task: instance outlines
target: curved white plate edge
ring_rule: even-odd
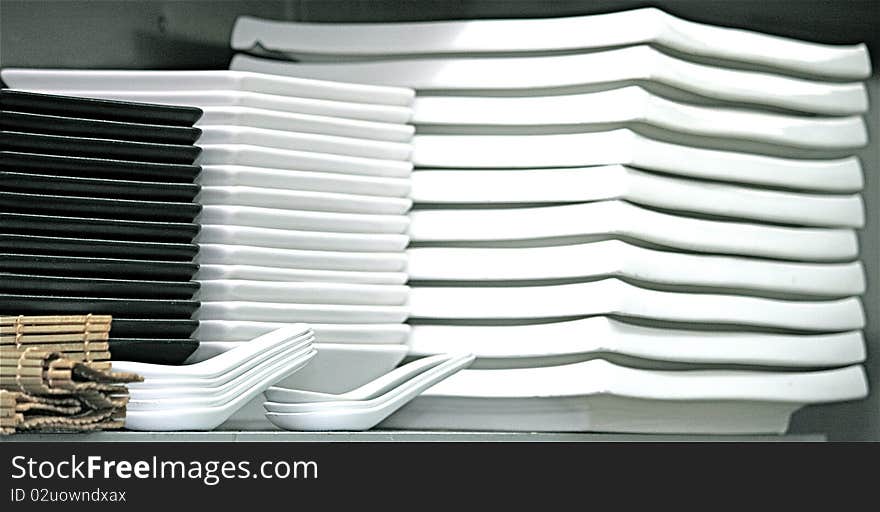
[[[647,7],[602,14],[571,16],[555,19],[520,19],[368,23],[361,26],[344,23],[317,24],[305,22],[269,20],[247,15],[237,17],[230,35],[230,46],[236,50],[250,50],[258,44],[267,49],[284,52],[321,53],[349,55],[406,55],[503,51],[512,52],[589,49],[644,43],[655,44],[701,55],[777,66],[786,70],[808,72],[827,77],[861,79],[870,76],[871,66],[864,43],[853,45],[833,45],[777,36],[749,30],[735,29],[683,19],[655,7]],[[541,38],[525,37],[516,29],[571,30],[576,24],[580,27],[602,27],[626,36],[578,31],[579,35],[588,39],[577,44],[540,44]],[[457,45],[454,35],[465,33],[472,39],[480,33],[490,34],[494,42],[504,34],[513,35],[510,28],[517,31],[516,42],[506,47],[495,42],[480,48]],[[424,42],[427,46],[414,48],[401,42],[406,40],[399,29],[418,29],[420,33],[428,32],[434,36],[412,40],[413,44]],[[718,41],[694,35],[713,35],[729,42],[729,38],[737,38],[736,50],[718,46]],[[311,43],[343,31],[349,36],[344,38],[333,38],[330,51],[322,44]],[[366,51],[357,36],[369,36],[373,45]],[[749,43],[760,43],[760,48],[743,52],[742,48],[755,46]],[[296,38],[298,27],[303,34],[303,39]],[[356,44],[346,44],[350,39]]]

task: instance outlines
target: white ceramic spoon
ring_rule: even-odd
[[[400,285],[333,283],[275,282],[233,279],[235,280],[207,280],[199,281],[201,285],[197,295],[199,301],[248,301],[286,303],[317,304],[383,305],[402,305],[406,303],[409,287]]]
[[[202,406],[207,407],[220,406],[246,391],[251,386],[279,368],[299,365],[302,361],[311,359],[315,349],[308,346],[297,350],[292,349],[280,352],[253,365],[224,382],[212,387],[170,384],[166,386],[150,388],[147,393],[133,391],[127,406],[128,410],[155,410]]]
[[[156,71],[5,68],[0,71],[0,76],[9,87],[28,90],[41,89],[91,90],[100,89],[154,91],[167,91],[230,90],[256,92],[286,96],[356,102],[360,103],[407,106],[412,103],[415,93],[411,89],[302,79],[267,74],[221,70],[201,71]]]
[[[196,314],[199,320],[239,320],[277,322],[307,322],[348,324],[353,323],[401,323],[407,319],[408,309],[404,306],[343,305],[335,304],[306,304],[271,302],[235,301],[212,301],[203,303]]]
[[[397,367],[407,354],[408,348],[400,344],[373,345],[353,344],[338,344],[320,343],[318,354],[313,362],[301,372],[279,381],[274,385],[285,388],[334,393],[341,393],[354,389],[387,373]]]
[[[391,252],[405,250],[409,240],[408,236],[400,234],[340,233],[313,231],[300,231],[288,229],[261,228],[248,226],[202,224],[201,229],[194,239],[194,243],[244,245],[290,249],[372,252]]]
[[[854,230],[847,229],[784,227],[760,224],[697,219],[652,211],[621,201],[603,201],[591,203],[531,208],[493,209],[419,210],[410,212],[409,234],[413,242],[455,242],[520,241],[567,237],[623,236],[662,246],[704,252],[735,254],[808,261],[848,260],[858,256],[858,243]]]
[[[308,356],[294,360],[289,364],[282,365],[276,370],[259,381],[253,383],[233,399],[219,406],[209,407],[178,408],[150,411],[126,411],[125,428],[132,430],[159,431],[211,430],[217,427],[230,418],[235,412],[264,391],[269,386],[295,373],[307,365],[317,351],[312,351]]]
[[[319,354],[303,370],[280,381],[276,385],[284,388],[332,393],[342,393],[363,385],[388,373],[398,366],[407,354],[407,346],[398,344],[345,344],[319,343],[314,345]],[[208,341],[194,353],[193,361],[214,357],[220,353],[234,348],[241,343],[213,342]],[[262,407],[259,407],[259,415],[262,416]]]
[[[132,400],[138,409],[149,409],[172,408],[190,405],[219,405],[230,398],[230,393],[234,396],[234,390],[239,390],[248,383],[258,379],[260,375],[280,364],[286,364],[285,360],[297,354],[285,352],[265,361],[269,365],[255,366],[246,372],[242,372],[241,376],[215,388],[173,386],[157,387],[146,389],[138,389]],[[206,359],[223,353],[227,350],[233,350],[239,343],[221,342],[202,342],[207,344],[205,348],[200,347],[200,353],[194,354],[196,359]],[[450,360],[450,356],[443,356],[439,360],[416,372],[410,371],[411,374],[420,373],[439,364]],[[322,393],[303,391],[296,391],[296,393],[311,394],[318,396],[326,395]],[[317,351],[327,350],[326,345],[317,344],[315,347]],[[370,364],[368,359],[362,364]]]
[[[412,122],[417,125],[496,126],[600,125],[607,123],[642,123],[674,131],[698,135],[749,140],[798,147],[833,149],[864,146],[867,142],[867,130],[862,116],[816,118],[736,109],[696,106],[668,100],[652,94],[637,85],[600,92],[583,94],[526,97],[418,96],[413,106],[414,112]]]
[[[573,321],[523,325],[496,326],[448,325],[413,325],[409,336],[410,356],[423,356],[468,350],[475,354],[481,367],[492,365],[524,366],[528,360],[592,354],[619,354],[643,359],[701,364],[727,364],[808,367],[827,367],[848,365],[865,361],[865,343],[861,330],[840,333],[800,335],[746,332],[700,331],[639,326],[625,323],[606,317],[592,317]],[[267,395],[273,401],[285,401],[279,396]]]
[[[410,208],[413,202],[407,198],[384,197],[328,192],[281,190],[265,187],[237,186],[203,186],[195,202],[205,205],[230,205],[333,212],[343,213],[394,214],[405,214]]]
[[[243,359],[241,364],[225,374],[212,379],[173,377],[160,377],[148,378],[139,386],[130,390],[132,398],[138,401],[152,400],[166,397],[212,398],[238,386],[241,382],[252,380],[255,375],[279,363],[285,363],[291,359],[306,356],[314,349],[314,336],[307,336],[293,343],[272,347],[256,354],[248,359]],[[217,356],[234,351],[245,351],[245,347],[237,346],[225,352],[213,354]],[[211,358],[203,358],[197,364],[207,362]]]
[[[839,263],[801,263],[763,260],[747,258],[688,254],[645,249],[615,239],[591,243],[550,247],[511,248],[412,248],[407,250],[407,272],[411,281],[506,282],[512,281],[587,278],[615,276],[662,284],[736,290],[752,290],[796,295],[838,297],[860,295],[865,292],[865,276],[861,262]]]
[[[290,419],[305,419],[303,413],[337,413],[343,416],[356,411],[364,412],[382,405],[409,401],[420,392],[430,387],[432,382],[436,382],[470,365],[474,360],[474,355],[451,355],[438,363],[433,362],[426,368],[414,372],[405,378],[397,378],[398,382],[388,387],[388,383],[383,383],[387,389],[379,390],[375,389],[363,391],[364,387],[342,395],[319,393],[310,394],[310,399],[325,396],[334,397],[329,400],[309,400],[301,403],[284,401],[280,402],[268,401],[263,404],[267,412],[284,414]],[[338,399],[334,398],[351,394],[361,395],[366,394],[374,395],[368,398]],[[338,428],[325,427],[317,430],[335,429],[340,430],[350,430],[341,423]],[[334,421],[339,421],[343,418],[338,418]],[[373,381],[369,386],[378,381]]]
[[[475,168],[518,168],[571,167],[622,164],[681,176],[813,190],[854,191],[862,189],[863,183],[860,161],[854,157],[832,160],[811,160],[783,158],[736,152],[697,148],[657,141],[637,134],[626,128],[604,132],[544,135],[420,135],[414,138],[414,163],[418,167]]]
[[[289,430],[367,430],[375,426],[402,407],[426,389],[467,367],[473,360],[473,356],[458,357],[450,362],[444,363],[417,376],[379,397],[361,402],[331,402],[322,407],[317,404],[298,404],[306,407],[297,407],[297,404],[265,405],[270,410],[266,414],[267,419],[277,426]],[[275,408],[286,410],[308,408],[309,412],[274,412]]]
[[[406,324],[321,324],[314,323],[309,325],[315,333],[316,340],[323,344],[407,344],[411,327]],[[212,320],[202,320],[193,335],[195,339],[237,342],[250,340],[262,334],[287,325],[283,323],[242,321]]]
[[[196,163],[207,165],[241,165],[274,168],[288,168],[296,170],[326,172],[386,177],[406,177],[410,175],[413,165],[409,161],[387,160],[302,151],[288,150],[243,144],[204,144]]]
[[[409,160],[412,150],[411,145],[407,143],[372,140],[350,137],[299,132],[292,130],[285,130],[226,125],[202,126],[202,133],[198,141],[198,145],[217,144],[247,144],[282,149],[391,160]]]
[[[398,252],[382,253],[362,253],[347,251],[315,251],[267,248],[237,245],[199,244],[200,250],[197,258],[198,264],[247,265],[264,266],[283,269],[290,268],[312,270],[385,272],[401,272],[405,270],[406,262],[406,255]]]
[[[238,279],[262,281],[282,281],[347,283],[360,284],[379,284],[399,285],[407,283],[408,275],[404,272],[371,272],[291,269],[272,267],[248,265],[229,265],[201,264],[193,279],[198,280],[227,279]]]
[[[286,388],[331,393],[343,393],[361,386],[382,376],[396,368],[406,355],[407,347],[399,345],[375,345],[369,346],[333,344],[321,344],[318,354],[306,367],[275,385]],[[220,428],[227,430],[273,430],[278,429],[265,418],[264,395],[259,395],[235,412]]]
[[[412,115],[412,108],[407,106],[385,105],[321,99],[235,90],[176,90],[172,87],[166,90],[130,90],[126,89],[72,90],[53,90],[53,94],[69,96],[187,106],[205,107],[246,107],[295,113],[389,123],[408,123]]]
[[[472,57],[391,59],[366,62],[322,63],[297,63],[253,57],[241,54],[234,56],[230,65],[232,70],[253,71],[330,80],[347,80],[361,83],[403,86],[421,90],[537,90],[551,88],[579,87],[636,80],[654,82],[706,97],[729,101],[766,105],[819,114],[841,115],[865,113],[868,107],[868,99],[864,85],[858,82],[836,83],[800,79],[761,72],[744,71],[693,63],[666,55],[651,47],[642,45],[593,53],[551,56],[476,58]]]
[[[864,328],[865,320],[860,299],[856,298],[821,301],[791,301],[722,294],[665,292],[645,289],[612,278],[589,283],[543,286],[515,287],[411,287],[408,305],[410,319],[532,319],[603,315],[614,315],[668,321],[749,325],[808,331],[841,331]]]
[[[492,170],[467,169],[453,170],[418,170],[412,174],[412,200],[417,203],[434,204],[494,204],[582,202],[617,199],[660,208],[801,225],[859,227],[864,226],[864,207],[860,194],[814,194],[762,189],[677,178],[648,173],[620,165],[577,168]]]
[[[271,387],[266,390],[265,395],[268,401],[278,403],[294,404],[339,401],[360,401],[373,399],[388,392],[409,380],[413,377],[422,373],[454,358],[452,354],[436,354],[416,360],[399,367],[375,380],[348,392],[339,394],[317,392]]]
[[[197,181],[204,186],[249,186],[302,191],[331,192],[391,197],[407,197],[411,187],[410,178],[388,178],[293,170],[231,165],[204,165]]]
[[[409,222],[406,215],[374,214],[362,214],[327,212],[244,206],[210,205],[203,206],[197,222],[203,224],[236,225],[280,229],[353,233],[399,234],[404,233]]]
[[[802,372],[707,371],[663,371],[630,369],[599,360],[554,367],[498,370],[465,370],[427,390],[379,426],[392,429],[426,429],[536,431],[578,431],[739,434],[752,433],[785,433],[791,413],[807,404],[862,399],[868,391],[864,370],[859,366],[824,371]]]
[[[684,20],[652,7],[612,13],[543,19],[525,19],[362,23],[315,23],[265,20],[248,16],[238,16],[233,28],[230,44],[233,49],[249,51],[258,47],[303,58],[316,55],[363,56],[555,51],[562,50],[579,50],[649,43],[689,54],[768,66],[783,70],[829,77],[862,79],[870,75],[871,65],[866,45],[829,45],[779,37],[746,30],[721,27]]]
[[[255,338],[238,350],[228,352],[221,357],[193,365],[166,365],[125,361],[114,361],[114,370],[137,373],[146,378],[145,382],[135,384],[141,386],[148,386],[151,380],[157,378],[192,379],[215,379],[224,376],[245,362],[274,347],[283,347],[293,345],[303,340],[313,336],[313,332],[304,324],[291,324],[285,326]]]

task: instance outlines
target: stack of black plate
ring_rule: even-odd
[[[203,114],[198,108],[98,100],[39,94],[0,89],[0,263],[0,311],[4,314],[113,314],[110,346],[113,359],[173,364],[183,362],[199,345],[190,338],[198,323],[191,318],[200,304],[192,299],[200,286],[192,278],[198,267],[193,262],[199,247],[191,242],[200,229],[194,221],[202,206],[193,202],[201,187],[194,182],[201,169],[195,162],[201,150],[194,144],[202,131],[192,126]]]

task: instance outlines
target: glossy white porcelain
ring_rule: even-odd
[[[265,399],[262,393],[261,393],[242,406],[229,417],[225,422],[218,426],[215,430],[220,431],[234,432],[251,431],[282,431],[265,418],[265,410],[263,406]]]
[[[408,123],[412,115],[412,108],[408,106],[373,104],[358,102],[332,100],[235,90],[178,90],[172,82],[166,90],[96,89],[64,89],[40,90],[34,91],[69,96],[175,105],[205,107],[229,107],[234,106],[322,116],[328,116],[388,123]]]
[[[397,344],[379,345],[347,344],[320,344],[318,357],[306,368],[304,373],[296,374],[278,382],[275,386],[284,388],[333,393],[342,393],[354,389],[387,373],[396,368],[406,355],[408,349],[406,345]]]
[[[202,302],[219,301],[245,301],[310,304],[393,305],[404,305],[407,300],[409,287],[401,285],[306,282],[285,282],[230,279],[202,280],[196,296]]]
[[[821,194],[762,189],[746,186],[708,182],[653,174],[619,165],[590,167],[543,169],[417,169],[412,175],[412,200],[417,203],[466,205],[470,204],[563,203],[620,199],[635,203],[664,209],[801,225],[843,227],[860,227],[864,225],[864,205],[860,194]]]
[[[281,149],[245,144],[203,144],[201,153],[196,162],[201,165],[238,165],[277,168],[288,168],[296,170],[350,174],[386,177],[406,177],[410,175],[413,166],[411,162],[403,161],[338,155],[305,151]]]
[[[415,132],[415,127],[409,124],[386,122],[365,121],[318,114],[305,114],[297,112],[292,105],[276,105],[277,96],[263,95],[274,101],[254,101],[250,96],[246,96],[249,100],[242,99],[241,103],[247,106],[202,106],[202,116],[196,124],[197,127],[220,125],[249,126],[274,130],[286,130],[309,133],[319,133],[344,137],[354,137],[362,139],[395,142],[409,142]]]
[[[372,399],[360,401],[337,401],[326,403],[290,404],[275,404],[268,402],[264,404],[268,411],[265,416],[275,425],[290,430],[316,430],[320,431],[335,430],[367,430],[373,427],[402,407],[425,390],[467,367],[473,360],[473,356],[469,355],[452,359],[420,374],[380,396]]]
[[[505,209],[414,210],[410,214],[409,236],[413,242],[463,242],[522,241],[562,238],[626,237],[661,246],[693,251],[754,256],[805,261],[853,260],[858,254],[858,242],[853,229],[788,227],[751,223],[707,220],[663,213],[616,200],[581,204]]]
[[[407,198],[386,197],[329,192],[282,190],[266,187],[236,186],[203,186],[195,201],[203,205],[230,205],[333,212],[340,213],[399,214],[405,214],[410,208],[413,202]]]
[[[282,149],[391,160],[409,160],[412,150],[409,143],[371,140],[360,138],[282,130],[230,125],[201,126],[202,133],[197,143],[201,145],[216,144],[244,144]]]
[[[345,174],[231,165],[204,165],[197,181],[204,186],[242,186],[267,187],[275,189],[356,194],[386,197],[408,197],[411,186],[409,178],[394,178],[351,175]]]
[[[598,316],[577,320],[537,324],[492,326],[480,325],[413,325],[409,336],[410,356],[419,356],[470,351],[476,356],[479,367],[524,366],[576,356],[616,354],[640,359],[683,363],[804,367],[828,367],[849,365],[863,362],[866,356],[865,342],[861,330],[829,334],[789,334],[727,330],[690,330],[648,327],[630,324],[604,316]]]
[[[114,370],[136,373],[146,378],[144,382],[132,383],[131,389],[153,386],[156,381],[160,382],[164,379],[191,381],[207,383],[213,380],[224,378],[248,361],[274,348],[299,347],[304,342],[309,346],[313,333],[308,325],[302,324],[289,324],[254,338],[245,346],[225,354],[221,357],[195,364],[183,366],[124,361],[114,361]]]
[[[201,400],[221,403],[229,399],[216,400],[222,395],[233,389],[237,389],[243,383],[253,381],[256,376],[280,363],[305,356],[313,352],[314,335],[310,334],[292,342],[258,351],[249,347],[250,343],[243,343],[224,353],[215,353],[216,356],[225,356],[230,353],[249,353],[249,357],[240,357],[238,365],[225,373],[213,378],[155,377],[147,377],[138,387],[130,389],[134,405],[152,409],[175,406],[173,402],[163,404],[159,400],[175,398],[197,401]],[[205,364],[214,357],[193,358],[192,366]]]
[[[604,14],[540,19],[501,19],[449,21],[362,23],[315,23],[265,20],[249,16],[238,16],[232,31],[231,44],[233,49],[248,51],[258,47],[304,59],[318,55],[361,56],[553,51],[594,49],[647,43],[689,54],[768,66],[782,70],[836,78],[864,78],[870,75],[871,65],[866,45],[830,45],[792,39],[750,31],[716,26],[684,20],[653,7]]]
[[[658,433],[703,433],[712,434],[785,433],[791,413],[807,404],[863,399],[868,392],[865,374],[861,366],[810,372],[766,372],[711,370],[675,371],[637,370],[614,365],[600,359],[571,365],[537,368],[497,370],[464,370],[429,389],[382,423],[379,428],[528,431],[584,431]]]
[[[145,381],[131,388],[126,417],[126,428],[134,430],[210,430],[222,423],[238,409],[274,382],[299,370],[314,357],[313,334],[307,326],[293,324],[264,335],[214,358],[186,366],[170,366],[139,363],[123,363],[128,370],[147,375]]]
[[[340,394],[315,393],[275,388],[276,392],[265,391],[267,397],[280,391],[287,391],[286,397],[305,395],[310,398],[332,397],[328,400],[308,400],[304,402],[288,401],[268,401],[264,403],[268,419],[278,426],[293,430],[364,430],[376,425],[377,421],[364,428],[359,426],[364,419],[362,415],[372,416],[380,406],[383,410],[396,404],[395,410],[422,392],[438,382],[467,367],[474,361],[474,356],[469,354],[446,355],[444,360],[425,369],[417,371],[405,378],[399,376],[394,379],[398,381],[391,386],[379,379],[348,393]],[[367,398],[347,398],[348,395],[362,395],[370,393],[374,396]],[[377,394],[376,383],[388,388]],[[336,428],[330,427],[332,423],[337,424]],[[273,419],[273,413],[277,413]]]
[[[408,281],[408,275],[404,272],[372,272],[350,271],[316,270],[248,265],[233,265],[201,264],[193,279],[199,280],[220,279],[235,279],[273,282],[277,281],[286,282],[314,282],[399,285],[404,284]]]
[[[526,97],[418,96],[413,106],[414,114],[411,122],[417,125],[443,125],[451,134],[457,127],[482,126],[550,126],[557,125],[580,126],[611,124],[646,124],[678,132],[704,136],[740,139],[798,147],[815,148],[851,148],[864,146],[867,142],[867,128],[861,116],[855,115],[843,117],[808,117],[739,109],[698,106],[668,100],[650,93],[638,86],[630,86],[596,93]]]
[[[341,233],[314,231],[305,231],[230,225],[203,224],[199,233],[194,239],[195,243],[214,244],[247,245],[261,247],[291,249],[370,252],[392,252],[404,250],[409,240],[405,234]]]
[[[515,281],[595,278],[611,276],[650,283],[691,287],[702,287],[739,293],[766,292],[784,295],[838,297],[861,295],[866,287],[864,270],[860,262],[840,263],[800,263],[737,257],[702,255],[652,250],[617,240],[608,240],[590,243],[549,247],[511,248],[474,248],[420,247],[407,249],[407,272],[411,281],[496,282],[509,284]]]
[[[223,301],[202,302],[196,315],[199,320],[239,320],[269,322],[305,322],[350,324],[355,323],[401,323],[407,319],[408,309],[404,306],[345,305],[335,304],[305,304],[285,302]]]
[[[307,367],[281,382],[278,386],[295,389],[332,393],[341,393],[354,389],[378,378],[394,369],[406,355],[406,346],[378,345],[367,347],[355,345],[321,344],[317,356]],[[224,430],[278,430],[275,426],[266,419],[263,405],[265,398],[261,393],[243,406],[218,428]]]
[[[380,253],[341,251],[318,251],[269,248],[239,245],[201,244],[198,259],[199,264],[240,265],[252,265],[286,269],[379,272],[401,272],[405,270],[406,260],[405,254],[398,252]]]
[[[450,361],[454,356],[447,354],[438,354],[421,358],[401,366],[382,376],[358,388],[345,393],[337,394],[272,387],[266,390],[265,395],[269,402],[289,404],[318,403],[336,401],[363,401],[379,397],[414,377],[445,362]]]
[[[183,91],[224,90],[246,91],[277,95],[375,104],[409,106],[414,98],[414,91],[404,88],[377,86],[366,86],[362,84],[321,81],[257,73],[221,70],[201,71],[162,71],[5,68],[0,71],[0,76],[9,87],[28,90],[42,89],[53,90],[100,90],[104,89],[148,91],[164,91],[170,89]]]
[[[218,126],[237,126],[328,135],[371,140],[405,143],[411,140],[415,130],[413,126],[408,124],[366,121],[320,115],[294,113],[257,108],[236,106],[226,107],[204,107],[201,119],[195,125],[199,127]]]
[[[406,346],[396,348],[392,345],[374,345],[368,350],[358,349],[356,345],[322,344],[318,354],[308,367],[277,385],[285,388],[330,393],[344,393],[366,384],[390,372],[402,361],[406,354]],[[228,418],[218,429],[230,431],[253,430],[277,430],[279,429],[266,419],[263,404],[266,398],[261,394],[243,406]]]
[[[156,431],[213,430],[229,419],[238,410],[260,395],[269,385],[297,372],[307,365],[316,354],[314,350],[301,357],[277,362],[270,371],[261,373],[251,381],[244,384],[240,390],[236,390],[232,399],[221,404],[213,405],[193,405],[153,410],[127,410],[124,427],[131,430]]]
[[[403,234],[409,223],[407,216],[400,214],[365,214],[326,212],[249,206],[209,205],[203,207],[196,221],[202,224],[232,225],[279,229],[349,233]]]
[[[197,407],[211,407],[220,406],[233,400],[240,394],[247,391],[249,386],[256,383],[282,366],[296,365],[301,369],[305,362],[314,356],[316,350],[308,346],[305,350],[289,350],[277,353],[273,357],[252,365],[245,371],[221,384],[213,387],[197,386],[183,386],[171,385],[146,389],[137,392],[128,402],[128,410],[152,411]]]
[[[326,324],[310,323],[310,327],[314,331],[317,342],[324,344],[404,344],[408,343],[411,327],[406,324]],[[193,336],[199,339],[219,341],[248,341],[264,333],[283,327],[286,323],[216,320],[201,320]]]
[[[792,301],[725,294],[666,292],[638,287],[613,278],[594,282],[544,286],[508,287],[411,287],[408,304],[409,318],[414,319],[502,319],[507,320],[556,318],[601,315],[616,315],[665,321],[759,326],[808,331],[839,331],[861,329],[866,323],[860,300],[856,298],[816,301]]]
[[[869,107],[865,86],[859,82],[836,83],[796,78],[761,72],[739,70],[694,63],[664,54],[646,44],[592,53],[544,56],[508,57],[427,57],[351,62],[290,62],[238,54],[231,60],[230,69],[318,79],[409,87],[420,90],[484,91],[511,90],[530,90],[533,94],[552,88],[583,89],[587,86],[634,81],[654,82],[706,97],[729,101],[777,107],[817,114],[842,115],[865,113]]]
[[[605,132],[543,135],[419,135],[413,139],[415,165],[419,167],[471,168],[518,168],[573,167],[620,164],[687,177],[768,185],[808,190],[857,191],[863,187],[861,165],[857,157],[819,160],[796,159],[692,147],[653,140],[625,128]]]
[[[159,415],[173,411],[178,411],[182,414],[188,414],[195,410],[202,410],[210,408],[222,408],[235,401],[241,395],[248,392],[251,386],[263,382],[265,378],[277,372],[279,368],[293,366],[296,372],[305,366],[316,353],[314,349],[294,358],[287,355],[281,355],[282,359],[271,364],[253,371],[218,388],[213,394],[193,395],[186,394],[188,388],[181,388],[171,387],[162,389],[163,394],[155,393],[152,397],[140,399],[130,399],[127,405],[127,412],[135,412],[143,414],[154,413]],[[189,388],[195,391],[204,391],[205,387]]]

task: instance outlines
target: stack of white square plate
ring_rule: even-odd
[[[865,287],[855,230],[864,226],[862,166],[853,153],[868,142],[863,118],[869,104],[862,80],[871,73],[865,46],[830,46],[693,23],[650,8],[604,15],[551,19],[359,24],[295,23],[239,18],[232,34],[232,48],[251,53],[236,55],[230,68],[296,77],[416,88],[414,107],[413,172],[408,256],[411,355],[474,351],[475,365],[430,389],[383,424],[395,428],[736,433],[785,432],[791,412],[805,404],[857,399],[865,395],[862,293]]]
[[[3,79],[30,91],[63,90],[71,96],[140,100],[163,104],[199,106],[205,114],[199,121],[202,172],[197,200],[201,205],[197,280],[201,283],[198,338],[204,342],[189,362],[204,360],[287,324],[306,321],[314,327],[319,354],[306,368],[291,377],[291,386],[337,391],[374,379],[395,367],[406,355],[408,295],[406,257],[412,146],[411,104],[415,94],[412,89],[298,79],[246,72],[224,71],[188,72],[6,69]]]

